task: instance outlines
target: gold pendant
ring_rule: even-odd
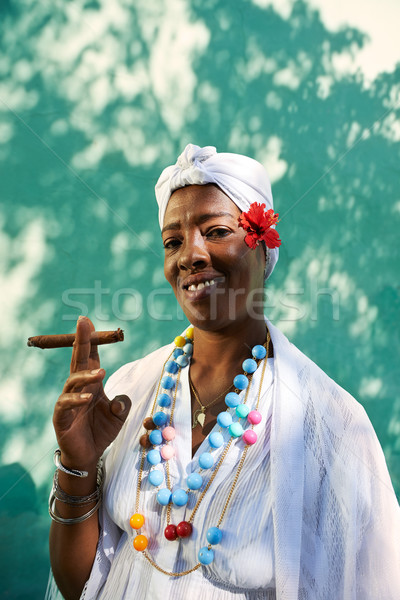
[[[193,416],[193,422],[192,429],[194,429],[199,423],[202,428],[204,427],[205,417],[205,413],[200,410],[202,409],[197,409],[199,410],[196,410]]]

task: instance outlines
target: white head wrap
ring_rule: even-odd
[[[203,185],[209,183],[214,183],[238,206],[241,211],[247,211],[252,203],[256,202],[264,204],[267,209],[273,209],[273,199],[269,177],[264,167],[258,161],[243,155],[228,153],[217,153],[216,148],[211,146],[201,147],[189,143],[175,164],[164,169],[160,176],[155,188],[156,197],[159,207],[159,217],[160,229],[163,225],[164,217],[168,202],[172,193],[176,190],[189,185]],[[269,277],[273,270],[280,254],[278,248],[270,249],[266,248],[266,263],[265,280]]]

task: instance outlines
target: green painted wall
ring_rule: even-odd
[[[47,500],[53,471],[52,455],[55,445],[51,422],[52,408],[68,372],[69,350],[42,351],[25,347],[27,337],[38,333],[71,332],[78,314],[89,314],[99,329],[124,328],[127,341],[101,351],[102,364],[109,372],[168,341],[187,324],[163,278],[163,260],[153,188],[161,169],[172,162],[188,141],[250,155],[265,163],[271,174],[276,208],[281,214],[280,232],[283,242],[280,261],[268,285],[267,314],[306,353],[365,406],[383,447],[396,492],[400,494],[399,318],[400,314],[399,259],[400,198],[399,194],[400,68],[379,74],[367,85],[363,72],[343,69],[368,45],[368,38],[356,25],[329,30],[318,12],[302,1],[294,2],[285,16],[266,1],[193,0],[37,2],[30,0],[4,0],[0,5],[0,162],[1,168],[0,261],[1,294],[0,305],[0,456],[0,564],[1,598],[42,599],[48,575],[48,531]]]

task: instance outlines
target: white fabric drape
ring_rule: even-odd
[[[135,504],[136,475],[139,453],[138,442],[143,418],[148,415],[157,378],[169,347],[124,367],[109,379],[108,394],[129,393],[133,401],[131,416],[108,453],[105,503],[101,514],[103,530],[94,567],[83,596],[85,600],[130,598],[176,600],[189,597],[194,600],[224,599],[335,600],[398,600],[400,596],[400,510],[394,493],[381,448],[364,409],[296,348],[274,327],[268,323],[274,348],[274,358],[264,384],[261,409],[264,419],[257,429],[260,439],[249,451],[225,525],[226,533],[221,545],[217,546],[214,564],[175,581],[157,571],[132,549],[132,535],[127,524]],[[151,539],[150,552],[166,570],[187,569],[195,564],[198,549],[203,545],[207,528],[213,525],[229,488],[242,447],[240,441],[234,445],[195,519],[196,535],[178,546],[163,539],[160,518],[162,512],[154,501],[154,491],[145,487],[142,499]],[[190,454],[190,404],[187,373],[183,372],[181,383],[181,408],[177,415],[177,458],[173,473],[174,481],[181,481],[193,465]]]

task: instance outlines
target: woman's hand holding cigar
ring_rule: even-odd
[[[60,459],[64,468],[88,472],[86,477],[78,477],[61,470],[57,471],[59,489],[69,498],[67,503],[57,498],[54,504],[54,514],[62,521],[53,522],[50,531],[51,560],[53,573],[58,579],[60,589],[66,590],[64,596],[70,598],[79,598],[83,587],[89,576],[95,556],[99,535],[99,526],[96,499],[84,505],[75,502],[71,502],[71,498],[83,498],[92,497],[98,489],[97,464],[104,451],[117,436],[130,410],[131,402],[127,396],[118,396],[110,401],[104,392],[103,383],[105,372],[100,366],[94,326],[88,317],[80,317],[77,323],[76,333],[73,345],[70,374],[66,381],[62,392],[55,405],[53,422],[61,454]],[[75,523],[72,525],[64,525],[63,519]],[[85,517],[88,511],[93,511],[89,517]]]
[[[91,341],[96,339],[96,333],[92,322],[85,316],[78,319],[70,369],[70,375],[66,381],[62,393],[56,402],[53,418],[54,427],[61,452],[61,461],[63,465],[70,468],[95,472],[97,463],[104,451],[117,436],[130,410],[131,402],[127,396],[118,396],[111,401],[107,397],[104,392],[103,383],[105,372],[100,366],[100,362],[96,344]]]

